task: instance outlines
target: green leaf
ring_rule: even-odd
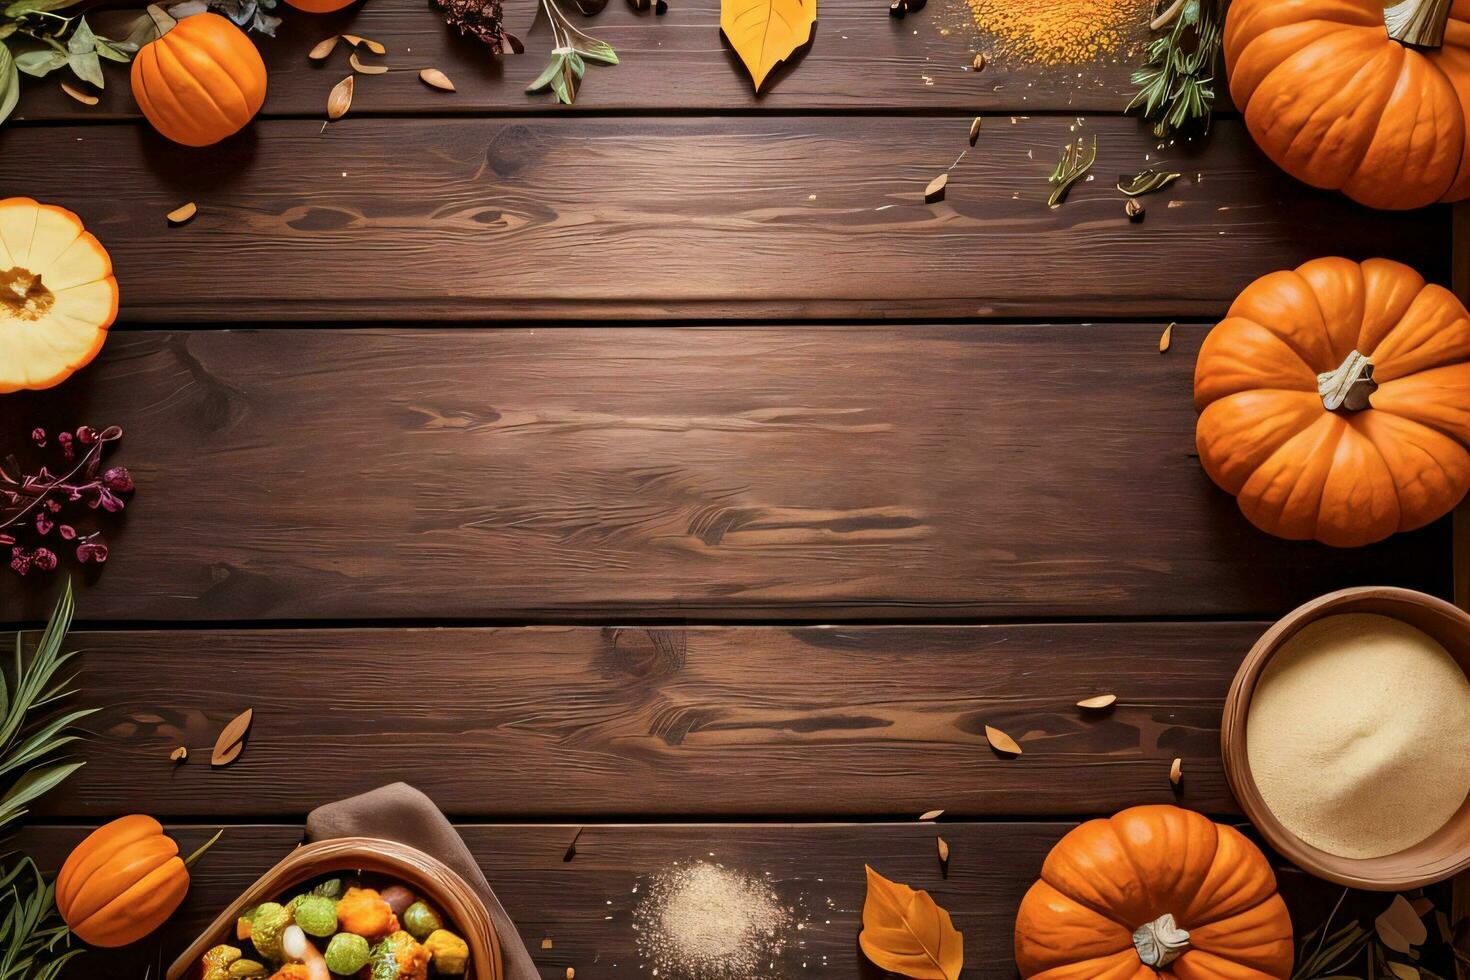
[[[0,22],[0,40],[3,40],[16,32],[20,26],[14,22]]]
[[[529,84],[525,91],[529,93],[539,92],[547,88],[555,77],[563,70],[563,55],[554,52],[547,65],[536,79]]]
[[[97,50],[97,40],[83,16],[67,43],[69,65],[74,74],[80,79],[100,88],[105,85]]]
[[[81,0],[17,0],[5,8],[4,15],[11,18],[18,18],[29,13],[40,12],[53,12],[76,4]]]
[[[18,102],[19,94],[19,76],[15,61],[8,48],[0,42],[0,124],[9,117]]]
[[[100,57],[120,63],[129,63],[137,52],[140,46],[130,41],[118,41],[98,36],[96,40],[96,52]]]
[[[15,58],[18,69],[28,75],[39,78],[44,76],[67,63],[67,55],[51,49],[42,49],[24,52]]]
[[[84,762],[56,764],[31,770],[19,779],[0,799],[0,814],[13,809],[21,807],[43,795],[58,785],[83,766]]]

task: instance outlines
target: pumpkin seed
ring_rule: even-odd
[[[349,63],[354,70],[360,73],[370,75],[374,75],[386,73],[390,68],[385,65],[369,65],[365,64],[360,61],[355,51],[349,56]]]
[[[243,749],[245,736],[249,729],[253,716],[253,709],[246,709],[229,723],[221,733],[215,745],[210,764],[217,766],[227,765],[235,760]]]
[[[575,976],[575,972],[574,968],[570,966],[566,968],[566,980],[574,980]]]
[[[350,34],[344,34],[340,36],[354,47],[361,46],[366,47],[371,53],[379,55],[385,54],[387,49],[384,45],[377,41]]]
[[[541,942],[541,949],[545,950],[549,950],[553,948],[553,940],[549,937],[544,937]]]
[[[170,755],[170,760],[177,763],[187,759],[188,751],[186,747],[180,746],[172,751]]]
[[[925,812],[918,817],[919,822],[927,822],[935,820],[944,813],[944,809],[936,809]]]
[[[350,108],[353,96],[355,76],[349,75],[341,81],[332,89],[327,102],[327,113],[329,121],[341,118]]]
[[[308,56],[309,60],[318,61],[326,59],[335,49],[340,39],[340,35],[333,35],[319,42],[309,51]]]
[[[944,200],[947,183],[947,173],[942,173],[931,181],[926,187],[924,194],[925,203],[935,203]]]
[[[73,86],[66,82],[61,82],[60,87],[66,94],[76,101],[84,105],[91,106],[97,105],[100,101],[98,97],[89,93],[83,91]]]
[[[167,213],[166,218],[169,224],[175,226],[180,226],[192,220],[197,213],[197,205],[193,202],[189,202]]]
[[[973,58],[971,67],[973,71],[978,73],[986,67],[987,61],[986,57],[984,53],[977,53]]]
[[[1172,785],[1179,786],[1182,780],[1182,759],[1177,757],[1172,761],[1169,773],[1169,778]]]
[[[1021,748],[1016,741],[1004,732],[986,724],[984,728],[986,737],[992,748],[999,752],[1016,756],[1023,754]]]
[[[1147,169],[1132,175],[1120,175],[1116,187],[1123,193],[1131,197],[1158,191],[1166,187],[1182,175],[1177,172],[1167,172],[1151,169]]]
[[[1126,201],[1124,209],[1125,214],[1131,222],[1136,223],[1141,222],[1145,215],[1145,207],[1135,198],[1130,198]]]
[[[1160,353],[1167,352],[1170,348],[1172,337],[1172,330],[1177,325],[1171,321],[1166,327],[1160,337],[1158,344],[1158,349]]]
[[[1077,703],[1077,707],[1086,710],[1101,710],[1112,706],[1117,700],[1117,696],[1113,694],[1103,694],[1081,700]]]
[[[432,87],[451,92],[456,91],[454,84],[443,72],[435,68],[425,68],[420,71],[419,76],[421,80]]]
[[[938,856],[941,864],[947,864],[950,854],[950,848],[946,841],[941,837],[936,837]]]

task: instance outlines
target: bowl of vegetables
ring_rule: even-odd
[[[432,856],[397,842],[367,838],[343,838],[301,846],[250,886],[168,970],[170,980],[504,980],[499,941],[482,901],[460,876]]]

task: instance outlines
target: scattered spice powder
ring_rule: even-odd
[[[775,961],[792,942],[792,932],[801,928],[796,910],[785,905],[770,886],[758,877],[728,869],[719,864],[702,861],[675,865],[654,877],[634,916],[639,950],[654,975],[689,980],[752,980],[782,974]]]
[[[1139,34],[1138,25],[1147,23],[1150,7],[1148,0],[968,0],[976,25],[995,40],[996,48],[1009,56],[1029,63],[1048,66],[1089,63],[1123,52],[1131,38]]]

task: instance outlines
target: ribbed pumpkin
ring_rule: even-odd
[[[1227,17],[1224,44],[1231,94],[1257,144],[1280,168],[1316,188],[1340,189],[1362,203],[1378,208],[1403,209],[1470,197],[1470,147],[1467,143],[1467,119],[1470,115],[1470,0],[1406,0],[1387,11],[1379,0],[1233,0]]]
[[[134,815],[120,818],[95,830],[69,855],[57,878],[55,892],[56,905],[71,932],[95,947],[118,947],[136,941],[156,930],[180,905],[189,887],[189,872],[175,842],[163,834],[163,827],[150,816]]]
[[[1203,466],[1217,484],[1236,496],[1243,515],[1264,531],[1287,539],[1314,539],[1339,547],[1361,546],[1424,525],[1451,511],[1470,487],[1470,315],[1454,295],[1401,263],[1380,259],[1359,262],[1326,257],[1262,277],[1246,287],[1204,341],[1195,367],[1196,445]]]
[[[156,40],[144,46],[134,58],[131,71],[132,90],[141,111],[157,131],[174,142],[195,147],[211,145],[239,131],[256,115],[264,100],[268,77],[261,57],[247,36],[225,17],[211,13],[201,13],[184,18]]]
[[[1277,893],[1274,873],[1259,849],[1231,827],[1215,824],[1202,815],[1173,806],[1155,805],[1127,809],[1110,818],[1088,821],[1065,835],[1046,857],[1041,874],[1022,900],[1015,925],[1015,954],[1021,977],[1027,980],[1261,980],[1289,977],[1293,963],[1292,926],[1284,903]]]

